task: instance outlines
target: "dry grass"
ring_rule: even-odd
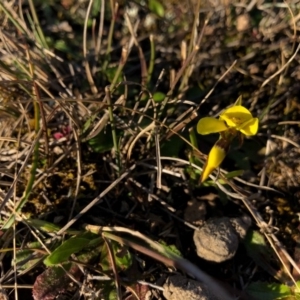
[[[31,0],[19,7],[6,0],[0,4],[0,142],[1,270],[1,285],[13,299],[31,299],[31,290],[35,281],[36,299],[42,299],[39,288],[44,279],[35,280],[46,268],[42,261],[67,236],[77,236],[86,223],[110,228],[101,237],[101,250],[106,249],[106,257],[112,267],[105,270],[99,248],[94,256],[87,258],[75,253],[68,259],[74,263],[63,278],[69,287],[55,287],[69,299],[100,299],[116,289],[116,299],[134,299],[134,293],[142,300],[151,289],[153,300],[159,297],[161,291],[150,284],[161,286],[170,272],[162,263],[176,267],[215,288],[219,283],[214,279],[227,280],[228,297],[255,281],[278,282],[296,282],[299,278],[297,257],[300,164],[299,107],[300,56],[298,52],[300,24],[299,2],[235,1],[209,1],[203,6],[197,1],[165,1],[163,17],[136,1],[104,1],[99,7],[91,2],[67,1],[34,5]],[[198,228],[184,218],[186,207],[194,201],[201,203],[201,216],[196,225],[211,217],[250,215],[253,221],[252,229],[261,230],[273,252],[273,262],[263,266],[242,248],[234,260],[217,266],[206,265],[196,257],[192,242],[192,231]],[[244,105],[260,118],[260,130],[257,136],[245,142],[243,147],[233,146],[219,175],[227,184],[218,181],[199,186],[199,173],[214,138],[196,136],[193,130],[199,117],[213,115],[234,102],[239,95],[243,95]],[[172,245],[202,270],[185,269],[176,257],[155,256],[155,251],[142,249],[146,238]],[[114,259],[115,247],[112,240],[127,244],[138,252],[129,251],[135,262],[123,273],[117,268],[122,264]],[[225,173],[243,169],[241,176],[226,180]],[[31,223],[31,218],[57,225],[51,231],[46,224]],[[31,249],[17,264],[10,264],[24,250]],[[228,280],[227,274],[232,270],[239,270]],[[270,264],[276,274],[269,270]],[[136,281],[144,279],[143,285]]]

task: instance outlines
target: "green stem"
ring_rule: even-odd
[[[111,123],[112,135],[113,143],[115,151],[116,159],[116,163],[118,167],[118,171],[119,173],[121,169],[120,160],[120,154],[118,142],[117,137],[115,124],[114,120],[113,111],[110,94],[110,88],[108,87],[105,88],[107,103],[108,101],[108,106],[109,118]]]
[[[194,128],[191,128],[189,131],[189,135],[190,141],[193,147],[197,149],[198,149],[198,145],[197,138]],[[196,164],[195,159],[194,161],[194,156],[192,155],[190,155],[189,161],[194,164]]]
[[[108,37],[108,42],[105,56],[105,60],[103,66],[103,71],[105,71],[108,65],[110,52],[111,52],[111,48],[114,30],[115,24],[116,15],[118,10],[118,4],[116,3],[114,7],[113,2],[112,0],[111,2],[111,9],[112,15],[109,32]]]
[[[150,38],[150,59],[148,69],[147,86],[148,85],[151,79],[154,67],[155,55],[155,47],[153,35],[151,33],[149,40]]]

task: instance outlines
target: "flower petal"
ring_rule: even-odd
[[[259,120],[258,118],[253,118],[247,121],[248,122],[243,123],[241,127],[237,129],[245,135],[248,136],[256,135],[258,130]]]
[[[201,175],[200,183],[201,183],[206,180],[211,173],[217,168],[218,168],[224,159],[228,151],[230,145],[227,141],[223,139],[219,139],[211,149]]]
[[[220,116],[220,120],[221,119],[225,121],[229,127],[236,127],[253,118],[251,113],[248,109],[243,106],[239,105],[238,105],[227,108]]]
[[[211,117],[205,117],[201,119],[200,119],[197,125],[197,132],[200,134],[204,135],[208,134],[215,133],[227,130],[228,128],[223,120],[221,120]]]

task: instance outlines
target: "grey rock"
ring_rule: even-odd
[[[192,280],[180,275],[176,275],[168,278],[166,282],[163,286],[164,290],[163,295],[168,300],[176,300],[180,299],[189,300],[220,300],[214,296],[209,290],[206,285],[198,281]]]
[[[205,225],[198,230],[195,230],[193,239],[197,250],[197,255],[202,258],[209,261],[216,262],[222,262],[232,258],[235,254],[239,244],[239,236],[236,231],[232,224],[230,219],[226,217],[221,218],[208,220]]]

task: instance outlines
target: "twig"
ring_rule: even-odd
[[[63,233],[69,228],[81,217],[94,206],[102,201],[103,197],[109,192],[116,186],[124,179],[135,169],[136,165],[134,164],[118,178],[103,191],[95,198],[83,209],[72,219],[62,228],[57,232],[57,235],[61,235]]]

